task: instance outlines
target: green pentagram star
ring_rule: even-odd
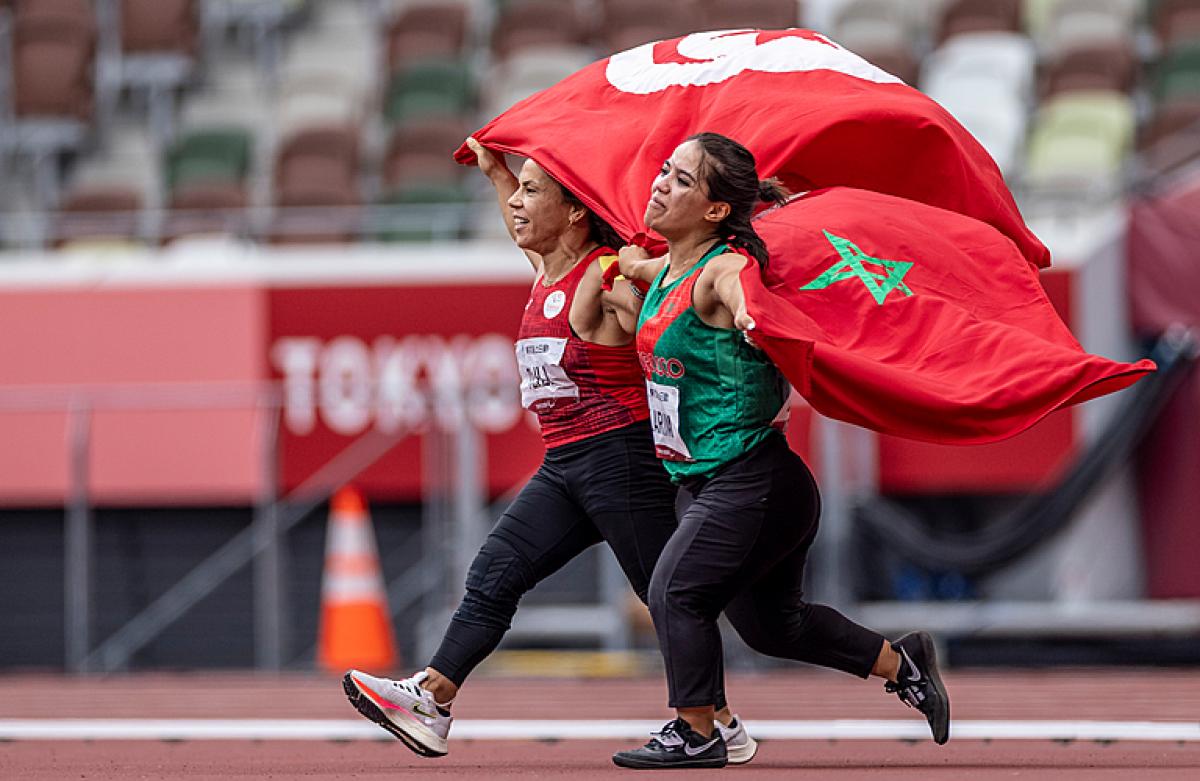
[[[838,236],[823,230],[825,236],[842,258],[815,279],[798,289],[803,290],[818,290],[851,278],[857,278],[863,283],[879,305],[883,305],[889,293],[896,289],[906,296],[912,296],[914,292],[903,282],[903,278],[913,266],[912,262],[873,258],[866,254],[850,240]],[[870,271],[863,265],[867,262],[884,267],[885,273]]]

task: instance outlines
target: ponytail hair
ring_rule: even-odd
[[[585,206],[581,200],[573,193],[556,180],[553,180],[559,187],[565,202],[574,207],[586,209],[589,231],[589,239],[603,247],[618,249],[626,243],[619,235],[614,228],[593,211]]]
[[[718,133],[704,132],[692,136],[686,140],[698,142],[704,153],[701,174],[707,188],[709,199],[730,204],[730,213],[718,227],[718,234],[734,247],[743,249],[764,267],[768,264],[769,256],[764,242],[752,226],[751,221],[758,202],[782,205],[790,195],[777,178],[759,180],[753,154],[741,144]]]

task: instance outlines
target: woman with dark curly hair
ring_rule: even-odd
[[[678,714],[645,747],[613,755],[617,765],[634,768],[722,767],[728,760],[722,736],[712,728],[714,706],[723,689],[718,616],[724,611],[745,642],[761,653],[838,669],[865,678],[873,674],[887,679],[886,689],[925,714],[938,744],[948,739],[949,701],[939,676],[932,638],[920,631],[891,643],[831,608],[803,601],[802,581],[807,555],[817,532],[820,502],[817,486],[804,461],[790,450],[777,422],[783,418],[790,389],[779,370],[749,340],[755,324],[747,312],[739,275],[748,263],[768,264],[768,251],[750,221],[759,202],[784,202],[785,194],[775,181],[759,181],[752,154],[739,143],[715,133],[701,133],[678,145],[653,182],[644,223],[668,240],[668,255],[654,260],[636,246],[621,250],[621,274],[650,284],[638,324],[637,347],[646,378],[655,446],[670,476],[694,497],[658,561],[650,583],[649,604],[665,664],[671,705]]]

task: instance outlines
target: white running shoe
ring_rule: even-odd
[[[351,670],[343,677],[343,688],[352,705],[365,717],[379,725],[399,739],[410,749],[421,756],[438,757],[448,754],[447,737],[452,721],[449,711],[437,706],[431,693],[419,685],[429,674],[422,670],[410,678],[397,681],[373,676],[357,670]]]
[[[731,725],[727,726],[718,721],[714,722],[725,741],[727,750],[728,764],[735,765],[745,764],[751,761],[755,755],[758,747],[757,743],[748,733],[743,723],[738,716],[734,715]]]

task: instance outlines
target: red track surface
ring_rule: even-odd
[[[14,742],[0,745],[0,779],[106,779],[379,778],[416,775],[458,778],[590,778],[630,773],[611,766],[609,754],[628,745],[621,741],[565,741],[557,743],[452,740],[449,758],[420,760],[396,742]],[[1086,743],[952,741],[948,746],[875,741],[779,741],[765,743],[753,764],[724,771],[754,778],[915,779],[919,778],[1190,779],[1200,778],[1200,744],[1118,742],[1110,745]],[[147,675],[96,680],[41,676],[0,677],[0,718],[356,718],[334,678],[286,676],[275,678],[232,675]],[[1200,672],[1158,671],[1088,671],[1084,672],[949,673],[946,677],[958,719],[1196,720],[1200,714]],[[662,680],[508,680],[479,678],[465,688],[455,708],[457,718],[667,718]],[[831,674],[807,671],[731,678],[730,699],[752,727],[754,719],[913,718],[913,713],[880,692],[881,686]]]

